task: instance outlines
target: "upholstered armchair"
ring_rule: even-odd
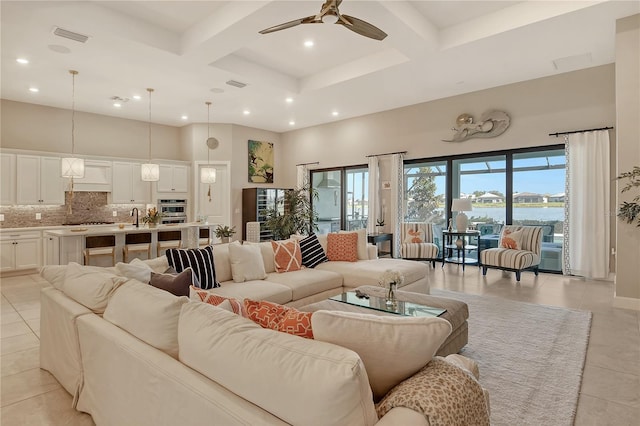
[[[502,230],[497,248],[493,248],[482,250],[480,255],[483,275],[486,275],[488,268],[493,268],[515,272],[516,276],[516,281],[520,282],[521,271],[530,268],[532,268],[536,276],[538,275],[538,266],[541,260],[542,227],[536,226],[525,226],[505,225]]]
[[[435,268],[435,262],[438,258],[439,249],[437,244],[434,244],[433,233],[433,227],[432,223],[418,222],[416,223],[402,223],[401,229],[402,233],[401,238],[401,258],[409,260],[423,260],[430,261]]]

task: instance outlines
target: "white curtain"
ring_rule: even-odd
[[[297,189],[303,188],[308,182],[308,166],[305,164],[301,165],[296,165],[297,171],[297,183],[296,185]]]
[[[404,216],[404,168],[403,164],[404,154],[393,154],[391,160],[391,202],[390,215],[394,246],[392,249],[392,256],[397,258],[400,254],[401,243],[402,239],[401,230],[401,226]]]
[[[380,197],[379,196],[379,162],[377,156],[372,156],[368,158],[368,208],[367,231],[369,233],[376,233],[376,222],[378,218]]]
[[[570,134],[565,138],[566,164],[565,210],[563,259],[563,273],[595,279],[607,278],[609,273],[610,221],[610,202],[609,132],[605,130]]]

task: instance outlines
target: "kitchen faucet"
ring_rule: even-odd
[[[134,207],[131,212],[132,217],[133,216],[135,210],[135,224],[136,228],[139,228],[139,212],[138,208]]]

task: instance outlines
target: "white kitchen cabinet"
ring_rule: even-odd
[[[16,159],[14,154],[0,153],[1,168],[0,171],[1,175],[0,190],[0,205],[11,205],[16,203]]]
[[[40,267],[41,249],[41,235],[39,231],[25,231],[27,232],[4,233],[0,236],[0,272],[27,269],[35,269]]]
[[[61,176],[61,171],[60,158],[56,157],[45,157],[26,155],[16,155],[16,179],[17,185],[16,196],[17,204],[28,205],[46,204],[59,205],[65,205],[64,180]]]
[[[157,192],[162,193],[183,193],[186,195],[188,192],[188,167],[181,165],[161,165],[159,167],[159,180],[157,183]]]
[[[136,203],[150,203],[150,183],[141,180],[141,166],[139,163],[113,162],[113,168],[112,172],[113,180],[111,196],[111,202],[123,204]]]
[[[60,238],[56,236],[49,236],[45,235],[43,239],[44,257],[43,255],[44,262],[43,260],[44,265],[60,265]]]

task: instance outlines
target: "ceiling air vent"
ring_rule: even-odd
[[[88,36],[87,36],[67,30],[64,29],[59,27],[55,27],[53,33],[58,36],[76,41],[83,43],[84,43],[88,40]]]
[[[225,83],[228,85],[230,85],[239,88],[243,88],[248,84],[234,80],[230,80]]]

